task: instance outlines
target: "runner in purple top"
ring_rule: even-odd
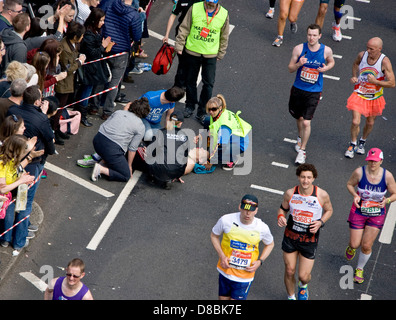
[[[81,282],[81,280],[85,275],[85,263],[80,259],[76,258],[70,261],[66,269],[66,277],[62,277],[54,278],[49,284],[45,292],[44,297],[45,300],[93,300],[92,294],[86,285]]]

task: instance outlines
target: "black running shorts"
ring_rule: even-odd
[[[306,120],[312,120],[315,111],[318,104],[320,100],[321,92],[311,92],[302,90],[297,88],[293,86],[291,89],[289,103],[289,111],[292,116],[296,119],[302,117]]]
[[[315,259],[318,242],[303,242],[296,240],[291,239],[288,237],[284,236],[282,243],[282,250],[287,253],[291,253],[297,251],[303,256],[308,259]]]

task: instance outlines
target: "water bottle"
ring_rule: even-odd
[[[138,63],[137,65],[138,69],[140,69],[144,71],[150,71],[152,67],[152,65],[148,63]]]

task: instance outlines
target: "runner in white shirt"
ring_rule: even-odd
[[[246,300],[256,270],[260,267],[271,252],[274,246],[273,237],[267,225],[260,219],[255,217],[258,210],[258,201],[256,196],[247,194],[242,199],[239,208],[240,212],[228,214],[221,217],[213,228],[211,235],[211,240],[214,247],[219,256],[217,267],[219,274],[219,300]],[[261,240],[265,246],[259,257],[259,244]],[[222,241],[219,240],[222,235]]]

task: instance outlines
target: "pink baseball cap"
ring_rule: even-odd
[[[383,152],[378,148],[374,148],[370,149],[365,160],[368,161],[379,161],[383,160]]]

